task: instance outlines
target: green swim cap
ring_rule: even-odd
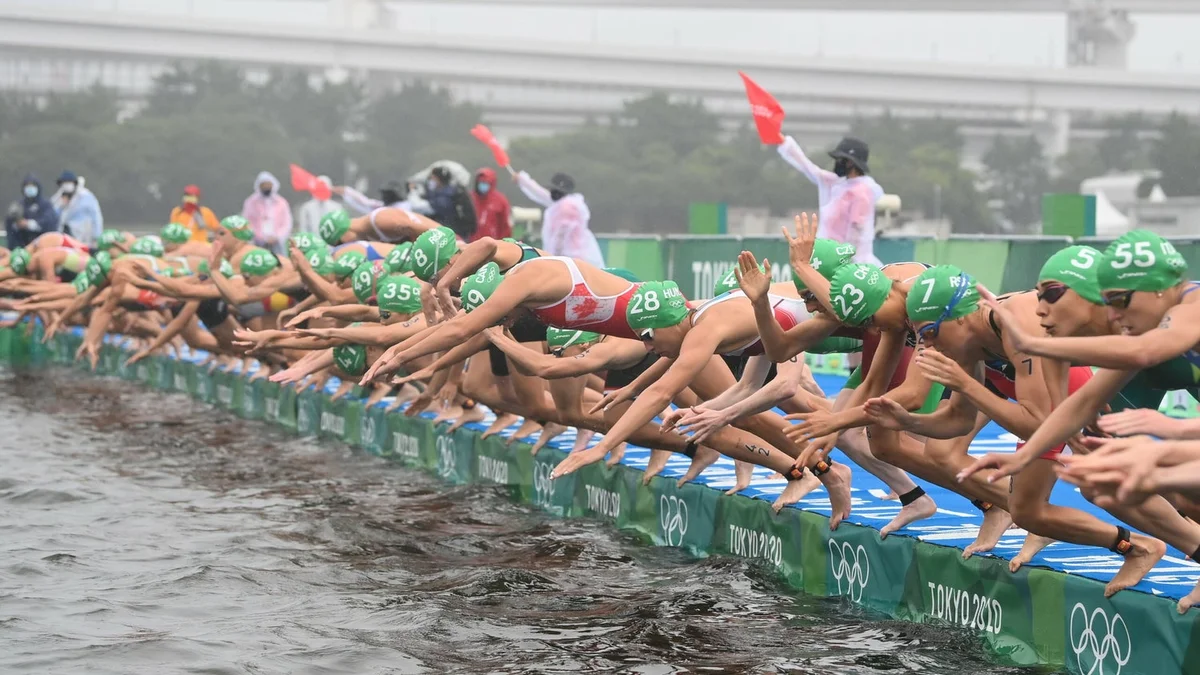
[[[631,297],[626,313],[627,323],[635,330],[650,328],[659,329],[676,325],[685,319],[688,313],[685,299],[676,283],[668,280],[647,282],[640,285]]]
[[[324,275],[333,273],[334,269],[334,262],[329,248],[321,241],[318,246],[306,251],[306,257],[309,264],[317,274]]]
[[[391,275],[384,278],[377,283],[377,299],[379,310],[402,314],[411,314],[421,311],[420,282],[410,277],[401,275]]]
[[[82,274],[77,275],[76,279],[82,277],[86,277],[88,282],[86,286],[98,286],[107,276],[112,266],[112,257],[106,252],[99,252],[86,263]]]
[[[31,255],[26,248],[22,247],[11,250],[9,265],[13,272],[19,275],[24,275],[28,271],[28,267],[31,259]]]
[[[220,220],[221,227],[227,230],[236,238],[243,241],[251,241],[254,234],[247,219],[240,215],[232,215]]]
[[[225,277],[233,276],[235,273],[230,262],[226,259],[222,259],[218,268],[220,273]],[[201,261],[197,267],[199,273],[207,275],[211,274],[211,270],[208,262],[207,260]]]
[[[394,247],[385,258],[385,264],[392,273],[401,274],[411,271],[411,259],[410,257],[413,244],[410,242],[404,242]]]
[[[366,347],[362,345],[340,345],[333,348],[333,357],[338,368],[346,374],[352,376],[359,376],[366,372],[367,366],[367,354]]]
[[[546,340],[547,344],[550,349],[564,349],[568,347],[586,344],[597,341],[601,336],[597,333],[571,329],[564,329],[553,327],[548,327]]]
[[[1147,230],[1134,230],[1123,235],[1108,246],[1101,257],[1097,277],[1101,290],[1113,289],[1158,292],[1172,287],[1183,281],[1187,273],[1187,263],[1170,242]]]
[[[113,260],[111,254],[106,251],[99,251],[91,258],[99,264],[105,275],[111,270]]]
[[[1081,297],[1094,304],[1104,304],[1097,279],[1098,268],[1102,253],[1096,249],[1089,246],[1076,245],[1062,249],[1050,257],[1043,266],[1039,275],[1038,282],[1054,281],[1059,282],[1072,289]]]
[[[831,280],[836,272],[843,266],[851,262],[856,252],[856,248],[852,245],[825,238],[815,239],[810,265],[826,279]],[[808,290],[806,286],[793,270],[793,280],[797,290],[802,292]]]
[[[738,269],[738,264],[735,262],[733,266],[721,277],[717,281],[714,286],[713,297],[716,297],[728,292],[740,289],[736,274]],[[761,263],[758,270],[765,271],[765,267]]]
[[[907,295],[906,310],[910,321],[917,323],[961,318],[970,314],[977,310],[980,296],[976,288],[976,280],[956,266],[950,265],[939,265],[925,271],[915,279]]]
[[[341,238],[351,229],[351,220],[348,213],[343,210],[339,210],[327,214],[322,217],[319,223],[318,233],[329,245],[337,245],[341,243]]]
[[[454,232],[446,227],[438,227],[421,234],[414,242],[411,251],[411,258],[412,268],[417,277],[424,281],[428,281],[437,273],[449,263],[450,258],[458,249]]]
[[[162,229],[160,236],[163,241],[175,244],[182,244],[188,242],[191,237],[191,232],[189,228],[179,223],[170,223]]]
[[[103,249],[109,248],[124,241],[124,236],[121,231],[113,229],[106,229],[102,231],[99,242],[99,247]]]
[[[130,248],[130,253],[135,254],[146,255],[154,257],[160,257],[164,255],[164,250],[161,242],[148,236],[144,236],[137,239]]]
[[[366,255],[360,251],[352,250],[344,253],[340,256],[333,259],[333,273],[339,281],[344,279],[352,275],[359,265],[366,261]]]
[[[273,254],[265,249],[259,248],[254,248],[242,258],[240,266],[241,271],[244,275],[253,276],[265,276],[274,270],[279,267],[279,261]]]
[[[78,274],[71,283],[77,295],[81,294],[90,288],[93,284],[90,277],[86,274]]]
[[[841,322],[856,326],[864,323],[880,309],[886,300],[893,284],[892,280],[885,275],[880,268],[871,264],[853,263],[840,266],[830,280],[830,300],[835,313]]]
[[[291,243],[300,251],[307,254],[313,249],[318,247],[325,248],[325,241],[306,232],[302,232],[294,235],[290,239]]]
[[[377,280],[385,275],[386,269],[382,260],[363,262],[354,271],[352,277],[352,290],[361,304],[368,304],[375,295],[375,285]]]
[[[502,281],[503,277],[500,272],[498,264],[494,262],[489,262],[463,282],[461,289],[462,306],[466,312],[470,312],[482,305],[492,294]]]

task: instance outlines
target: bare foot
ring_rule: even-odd
[[[707,467],[711,465],[719,459],[720,455],[716,450],[703,446],[699,446],[684,476],[677,481],[677,489],[698,477]]]
[[[735,486],[724,494],[732,496],[749,487],[753,474],[754,464],[738,460],[735,460]],[[782,474],[775,474],[780,476],[782,479]]]
[[[803,477],[799,480],[788,482],[784,490],[772,505],[773,512],[777,513],[786,506],[796,503],[814,490],[821,486],[821,482],[811,472],[806,471]]]
[[[820,477],[828,493],[831,506],[831,513],[829,525],[831,531],[836,530],[842,520],[850,515],[851,507],[850,484],[852,470],[847,465],[839,463],[833,463],[829,472]]]
[[[893,490],[888,493],[883,499],[889,501],[899,501],[899,497],[897,493]]]
[[[464,409],[462,414],[447,430],[452,432],[460,428],[467,423],[480,422],[484,419],[486,415],[483,409],[478,405],[468,409]]]
[[[933,516],[937,510],[936,504],[930,496],[926,494],[909,504],[903,507],[895,518],[880,530],[880,538],[884,539],[890,534],[905,527],[914,522]]]
[[[532,436],[535,431],[540,429],[541,425],[537,422],[526,418],[514,434],[506,441],[506,445],[511,445],[517,440]]]
[[[1055,540],[1031,533],[1028,533],[1020,550],[1016,556],[1010,561],[1009,566],[1010,572],[1015,573],[1025,564],[1029,563],[1040,551]]]
[[[502,413],[498,414],[495,420],[481,435],[480,439],[485,439],[496,434],[514,424],[520,419],[517,415],[510,413]]]
[[[606,467],[610,468],[621,462],[627,449],[627,443],[622,442],[610,453],[608,458],[605,463]]]
[[[768,480],[778,480],[783,479],[783,475],[782,474],[778,472],[773,472],[768,478]]]
[[[566,458],[555,467],[551,474],[551,479],[555,479],[574,472],[580,468],[598,461],[602,460],[606,453],[601,446],[597,446],[590,449],[579,452],[569,454]]]
[[[967,559],[976,553],[991,551],[998,542],[1000,538],[1012,523],[1011,515],[998,507],[994,506],[983,515],[983,521],[976,539],[973,543],[964,548],[962,558]]]
[[[570,428],[553,422],[548,422],[543,428],[531,451],[531,455],[536,455],[549,441],[560,435]]]
[[[435,417],[433,421],[434,425],[438,425],[448,421],[451,421],[461,416],[464,412],[460,406],[452,404],[442,409]]]
[[[673,453],[670,451],[658,449],[651,449],[650,456],[647,466],[643,473],[642,480],[642,485],[648,485],[653,477],[661,473]]]
[[[589,443],[595,434],[594,430],[586,429],[578,429],[576,439],[571,452],[577,452],[586,449]]]
[[[1131,537],[1133,547],[1125,556],[1125,560],[1121,568],[1105,587],[1105,597],[1110,597],[1120,591],[1136,585],[1166,553],[1166,545],[1160,540],[1134,533]]]
[[[1200,584],[1199,582],[1195,588],[1177,602],[1177,610],[1179,614],[1184,614],[1193,606],[1200,602]]]

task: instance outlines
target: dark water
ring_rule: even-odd
[[[838,601],[798,596],[753,562],[723,556],[696,561],[677,551],[646,547],[601,522],[553,519],[507,500],[497,488],[448,487],[431,477],[352,452],[340,444],[305,442],[262,423],[245,422],[179,395],[154,394],[131,384],[47,370],[35,376],[0,372],[0,673],[403,673],[614,672],[641,673],[1016,673],[988,662],[975,638],[957,632],[879,620]]]

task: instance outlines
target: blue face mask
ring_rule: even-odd
[[[491,185],[487,183],[479,183],[476,187],[478,193],[482,194],[486,194],[490,191]]]
[[[33,185],[26,185],[23,189],[23,194],[28,198],[34,198],[38,196],[39,191],[37,187]]]

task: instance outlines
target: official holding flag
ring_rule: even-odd
[[[834,159],[833,172],[822,169],[807,157],[793,137],[787,135],[778,148],[779,155],[818,187],[820,216],[818,236],[855,245],[857,251],[854,262],[882,265],[872,250],[875,237],[875,205],[884,192],[877,182],[868,175],[868,145],[859,139],[846,137],[828,154]]]
[[[782,135],[783,109],[776,99],[744,73],[739,73],[743,80],[751,110],[761,140],[764,144],[776,145],[780,156],[803,174],[819,188],[819,237],[852,244],[857,248],[854,262],[882,265],[873,253],[875,204],[885,192],[868,174],[869,149],[866,143],[854,138],[845,137],[829,155],[834,159],[833,171],[823,170],[807,157],[793,137]]]

